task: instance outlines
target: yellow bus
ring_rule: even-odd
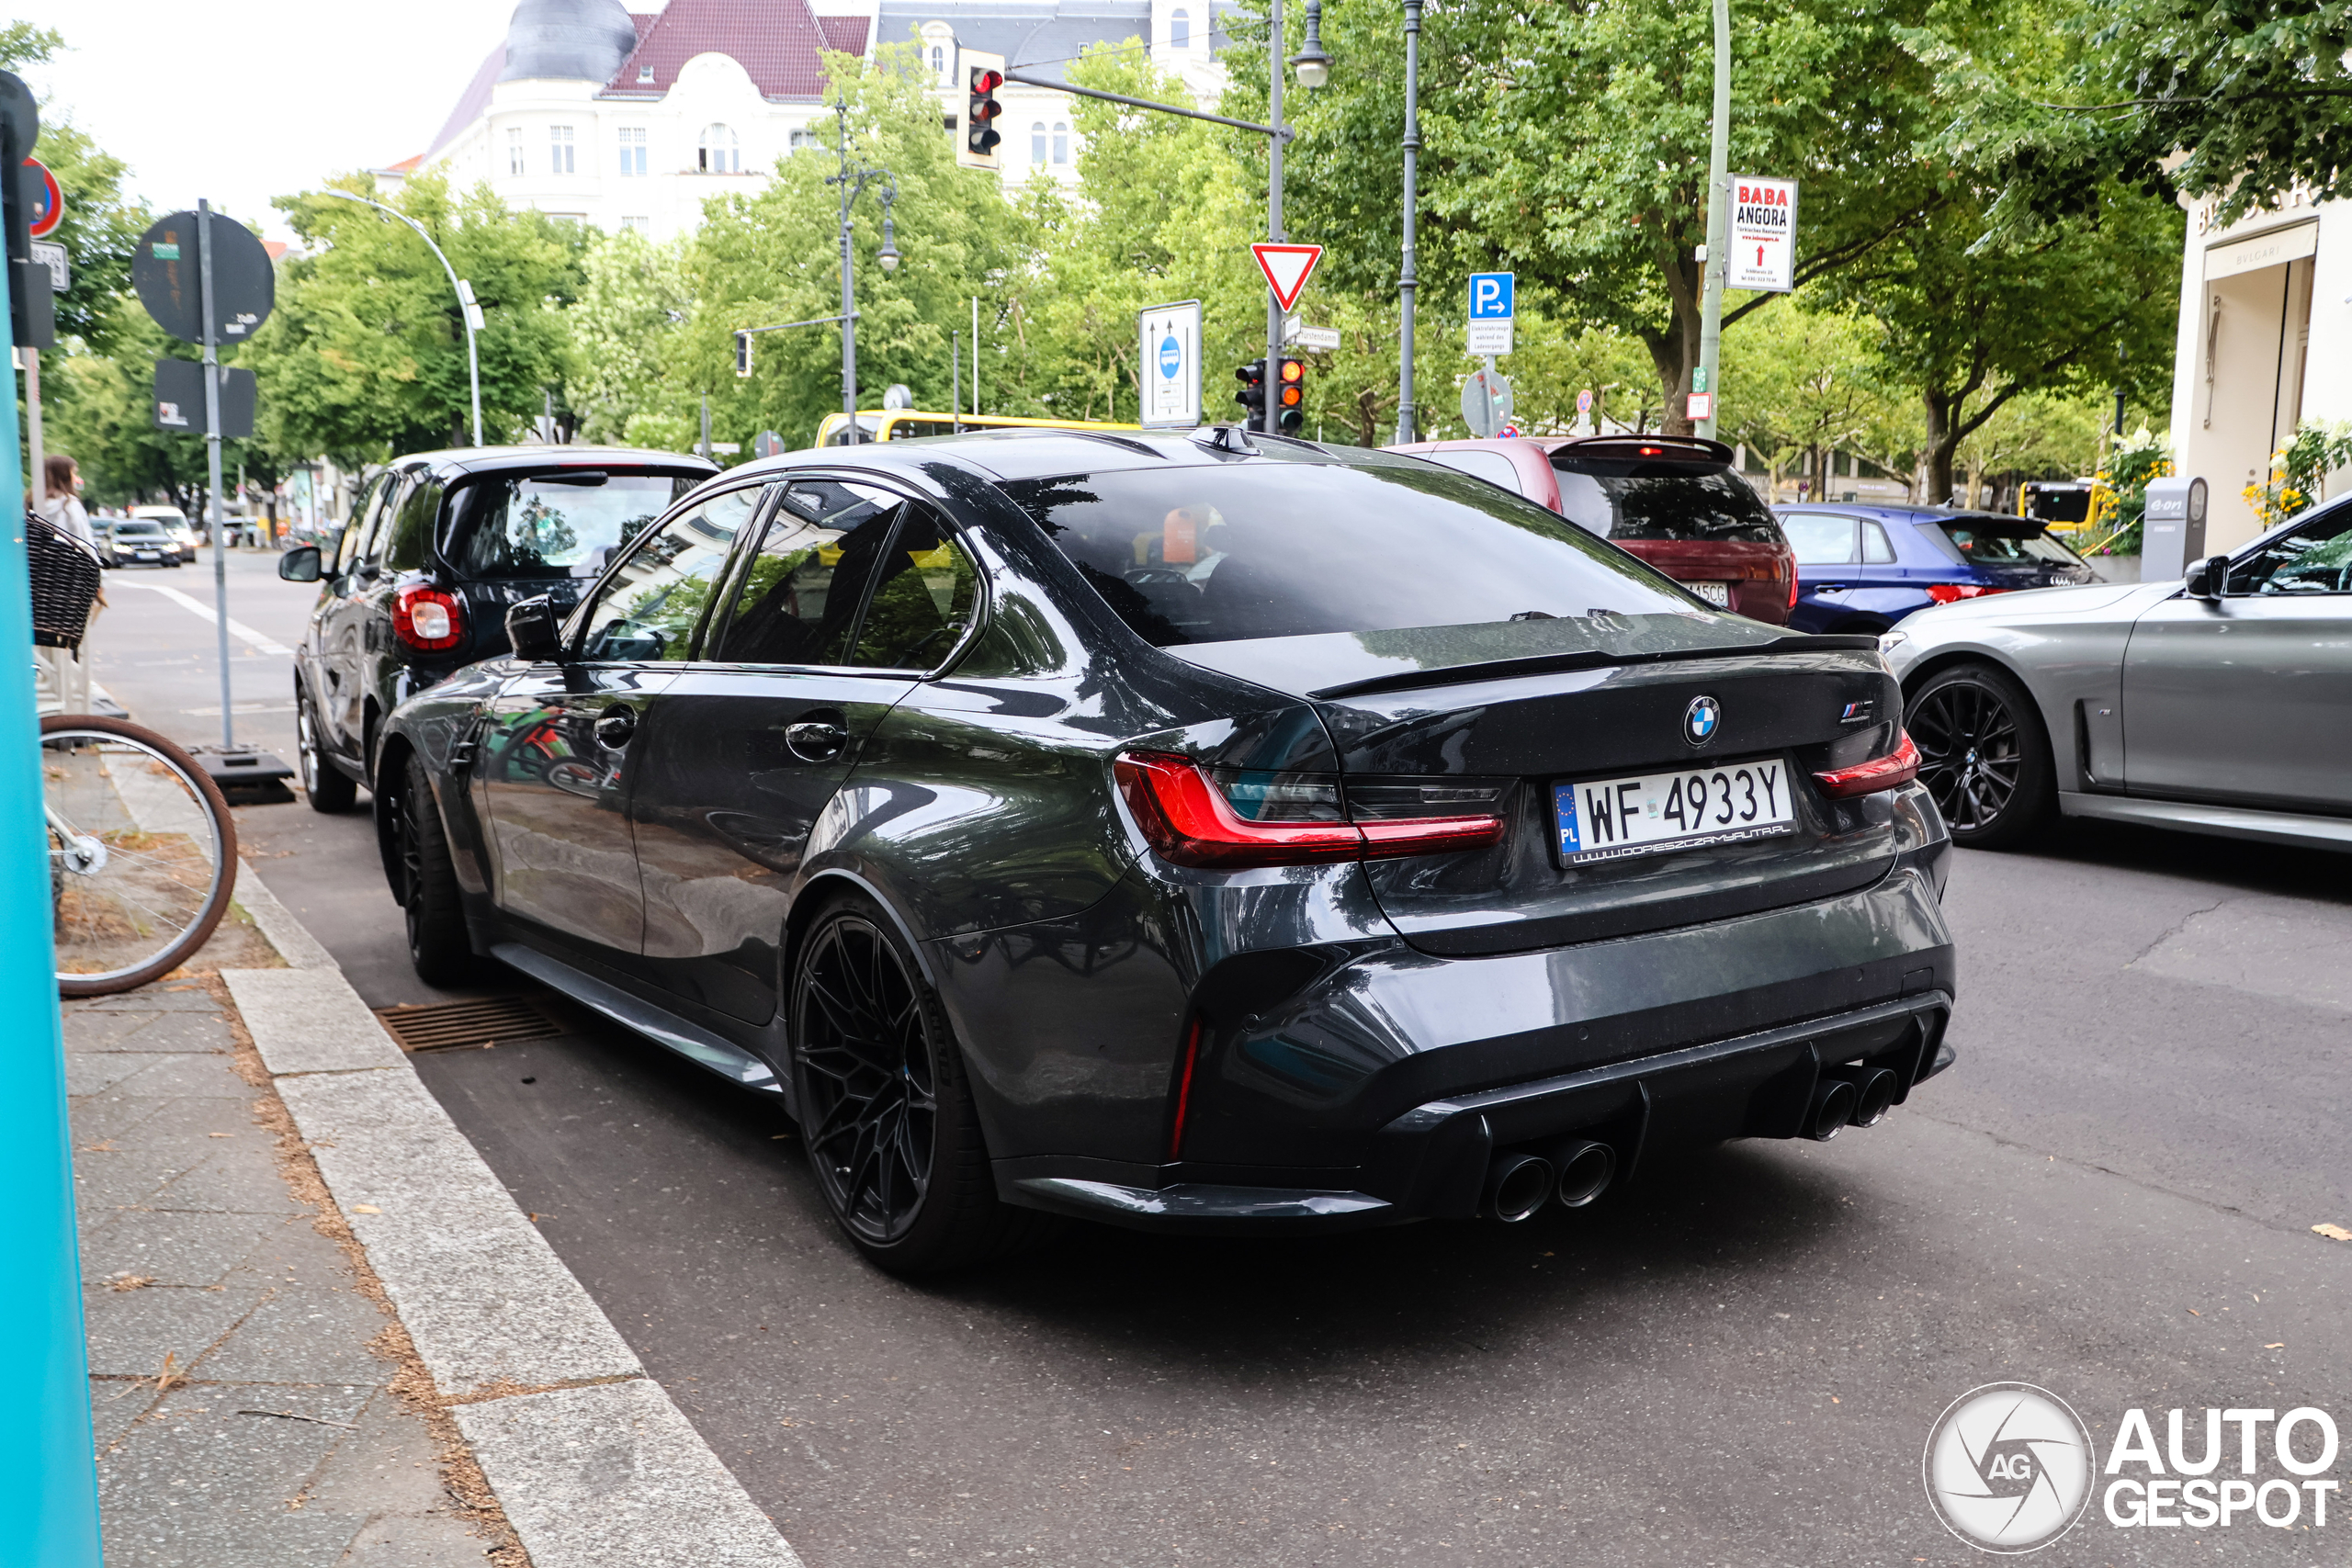
[[[1142,428],[1136,424],[1086,421],[955,414],[894,409],[859,412],[857,417],[861,441],[891,441],[1002,428],[1064,429],[1133,431]],[[819,427],[816,446],[850,445],[846,414],[837,412],[826,416]]]

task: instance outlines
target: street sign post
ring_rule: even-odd
[[[1318,244],[1275,243],[1261,242],[1250,245],[1253,257],[1265,276],[1278,306],[1284,313],[1294,310],[1307,280],[1319,262],[1324,248]]]
[[[1515,274],[1507,273],[1471,274],[1468,286],[1468,325],[1465,346],[1471,355],[1489,356],[1512,353],[1515,311]]]
[[[1727,287],[1761,291],[1791,291],[1793,287],[1793,242],[1797,199],[1797,182],[1752,176],[1733,176]]]
[[[1150,307],[1139,312],[1140,423],[1148,428],[1189,429],[1202,423],[1201,328],[1203,305],[1197,299]]]
[[[1461,397],[1461,415],[1476,437],[1491,438],[1498,434],[1509,423],[1513,405],[1513,393],[1508,379],[1488,365],[1471,374],[1464,381]]]

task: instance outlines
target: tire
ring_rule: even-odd
[[[348,813],[355,804],[357,784],[339,769],[320,749],[318,722],[306,690],[297,682],[298,768],[311,809],[326,814]]]
[[[793,1067],[803,1138],[817,1183],[838,1224],[866,1259],[892,1273],[916,1276],[973,1264],[1032,1246],[1055,1229],[1053,1217],[999,1201],[964,1060],[943,1009],[890,919],[869,897],[844,892],[820,908],[797,946],[789,997]]]
[[[1990,664],[1971,662],[1950,667],[1932,675],[1908,700],[1906,726],[1923,758],[1918,779],[1934,796],[1955,843],[1971,848],[2007,849],[2027,841],[2049,822],[2055,811],[2055,773],[2051,741],[2037,705],[2014,677]]]
[[[51,815],[48,833],[61,959],[70,959],[74,944],[67,939],[74,919],[65,907],[65,891],[73,877],[62,872],[62,851],[76,840],[61,840],[57,823],[63,819],[84,834],[119,833],[107,863],[135,873],[141,862],[164,868],[161,892],[198,894],[198,878],[181,878],[171,861],[187,862],[156,850],[154,831],[135,818],[124,824],[134,830],[126,838],[108,821],[73,822],[78,812],[66,782],[79,749],[65,745],[65,737],[87,737],[100,746],[109,739],[135,747],[185,784],[199,820],[186,826],[209,830],[211,861],[201,868],[202,892],[171,908],[179,916],[177,934],[153,950],[117,955],[116,966],[102,971],[57,975],[60,996],[71,998],[113,994],[129,990],[166,975],[201,949],[224,916],[232,898],[239,863],[235,825],[225,798],[209,774],[183,749],[162,736],[125,720],[85,715],[52,715],[40,722],[44,745],[62,748],[55,763],[45,754],[42,770],[45,800]],[[136,897],[139,912],[153,919],[164,908],[156,886],[141,886]],[[107,910],[92,908],[92,927],[103,925]],[[160,830],[166,839],[185,829],[175,828]],[[187,836],[201,852],[201,833]],[[110,896],[100,889],[92,905]]]
[[[395,867],[412,964],[419,978],[441,989],[461,987],[474,979],[478,968],[444,825],[420,757],[408,757],[395,799],[388,803],[394,829]]]

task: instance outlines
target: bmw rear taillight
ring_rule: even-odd
[[[2007,592],[2004,587],[1978,584],[1938,583],[1928,585],[1926,591],[1932,602],[1939,605]]]
[[[461,602],[447,592],[422,584],[401,588],[395,595],[391,616],[394,634],[404,646],[423,651],[440,651],[457,647],[465,634]]]
[[[1897,730],[1899,745],[1888,754],[1848,768],[1815,773],[1813,777],[1823,794],[1833,798],[1849,798],[1898,787],[1916,779],[1921,764],[1921,756],[1907,731]]]
[[[1214,776],[1187,756],[1153,752],[1128,752],[1115,760],[1114,772],[1123,798],[1158,855],[1174,864],[1217,869],[1336,863],[1459,851],[1491,845],[1500,838],[1504,824],[1500,815],[1393,816],[1375,808],[1347,811],[1336,779],[1286,774],[1235,773]]]

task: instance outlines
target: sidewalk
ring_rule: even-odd
[[[106,1559],[110,1568],[180,1565],[385,1568],[525,1561],[471,1460],[448,1430],[436,1442],[406,1339],[332,1203],[215,980],[188,980],[65,1006],[64,1026]]]
[[[243,865],[235,913],[189,969],[128,995],[63,1006],[102,1529],[108,1568],[800,1568],[796,1557],[419,1081],[401,1051],[320,945]]]

